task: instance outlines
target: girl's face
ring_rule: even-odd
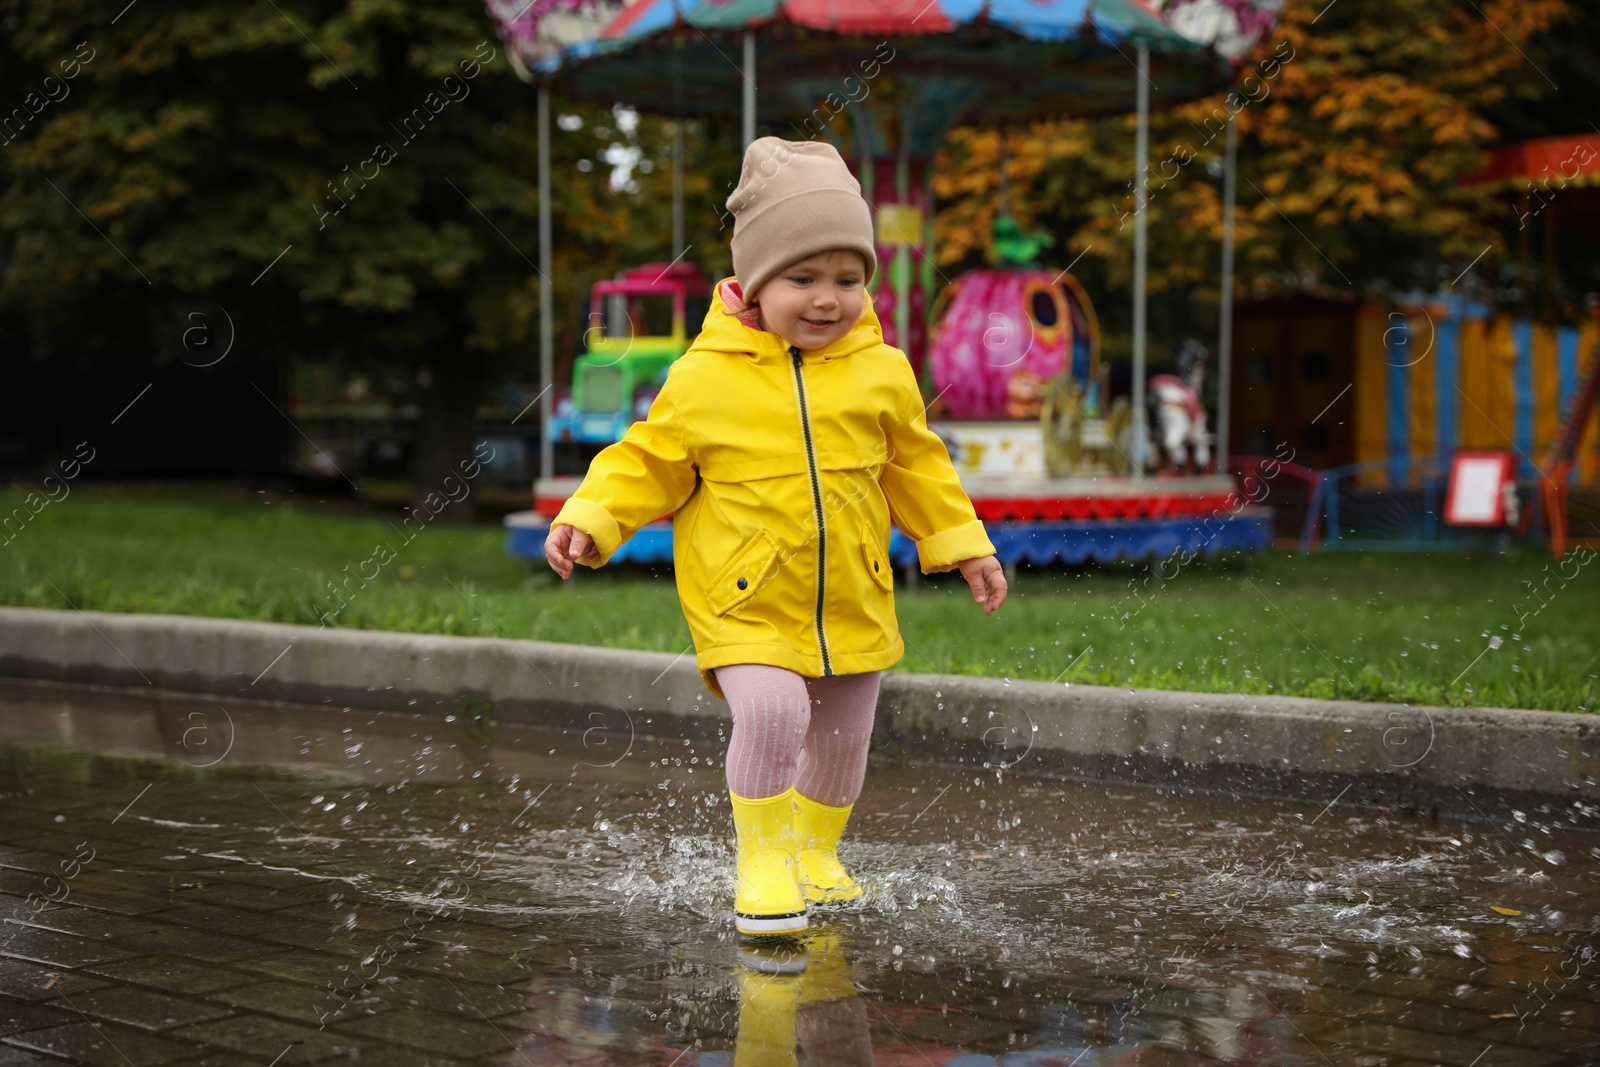
[[[819,349],[849,333],[862,314],[864,303],[865,262],[862,256],[855,251],[837,250],[817,254],[789,266],[764,284],[754,298],[759,310],[762,327],[803,350]]]

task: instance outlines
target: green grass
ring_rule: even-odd
[[[1482,705],[1592,712],[1600,695],[1600,560],[1586,565],[1565,583],[1551,579],[1541,605],[1525,584],[1558,574],[1550,560],[1534,555],[1273,555],[1252,569],[1197,562],[1161,588],[1142,570],[1022,570],[1002,611],[985,618],[955,573],[925,578],[915,592],[899,589],[896,603],[908,653],[896,670],[1220,692],[1270,693],[1446,705]],[[395,520],[331,508],[300,497],[221,490],[82,488],[44,509],[0,549],[0,604],[214,616],[314,625],[329,610],[333,626],[514,638],[678,652],[691,646],[670,575],[627,568],[583,569],[565,585],[506,556],[499,526],[427,526],[408,541]],[[328,583],[365,572],[372,580],[351,579],[342,610]],[[0,516],[21,504],[22,493],[0,491]],[[376,563],[380,544],[396,553],[388,563]]]

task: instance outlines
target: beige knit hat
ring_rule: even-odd
[[[734,271],[748,304],[764,284],[791,264],[823,251],[856,250],[865,260],[866,276],[862,283],[870,283],[877,268],[871,212],[858,183],[835,148],[824,141],[791,142],[769,136],[754,140],[746,150],[739,183],[725,204],[735,218],[732,248]]]

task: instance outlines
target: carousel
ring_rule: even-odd
[[[942,437],[1003,565],[1104,563],[1262,550],[1272,543],[1270,512],[1250,506],[1214,455],[1201,390],[1208,358],[1202,346],[1188,345],[1171,360],[1176,374],[1146,375],[1143,323],[1144,211],[1137,214],[1132,389],[1113,397],[1092,300],[1076,277],[1041,256],[1049,238],[1023,234],[1002,209],[992,240],[998,265],[965,273],[935,291],[932,160],[948,129],[958,124],[1001,124],[1043,117],[1117,114],[1135,102],[1144,130],[1152,98],[1168,106],[1225,87],[1234,70],[1218,50],[1179,34],[1139,0],[911,4],[874,0],[844,7],[794,0],[723,3],[634,0],[575,41],[540,38],[525,16],[502,19],[502,36],[538,91],[543,129],[552,92],[675,116],[743,116],[745,144],[763,123],[782,136],[829,139],[853,167],[874,213],[882,270],[872,292],[886,340],[905,351],[924,386],[930,427]],[[553,476],[548,435],[532,510],[507,517],[511,553],[539,561],[549,522],[582,478]],[[544,426],[614,425],[619,437],[638,410],[633,396],[588,389],[617,410],[545,412]],[[670,515],[623,544],[612,561],[671,563]],[[917,577],[916,547],[895,530],[889,554],[911,581]],[[683,256],[681,182],[675,173],[672,253]],[[579,356],[575,380],[588,376],[587,365],[616,361],[602,349]],[[1147,137],[1141,134],[1135,191],[1143,203]],[[548,334],[542,352],[545,381],[552,377]],[[673,163],[681,168],[681,135]]]

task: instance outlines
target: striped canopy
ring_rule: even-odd
[[[1140,0],[633,0],[590,40],[570,45],[529,64],[556,79],[561,92],[580,98],[627,103],[649,112],[690,116],[738,116],[742,102],[741,43],[746,31],[756,31],[758,44],[758,117],[774,126],[811,113],[828,94],[853,101],[888,83],[917,84],[930,123],[1009,121],[1041,117],[1116,114],[1133,110],[1138,46],[1150,48],[1151,106],[1172,105],[1222,87],[1232,75],[1231,65],[1211,48],[1177,33]]]
[[[1139,0],[932,0],[867,0],[861,3],[838,0],[676,0],[644,0],[631,4],[601,32],[601,38],[631,40],[669,27],[679,19],[702,29],[747,29],[782,21],[819,31],[843,35],[874,36],[947,34],[958,28],[984,22],[1011,30],[1027,39],[1060,41],[1091,30],[1102,42],[1189,46],[1187,41],[1166,27],[1160,18]]]

